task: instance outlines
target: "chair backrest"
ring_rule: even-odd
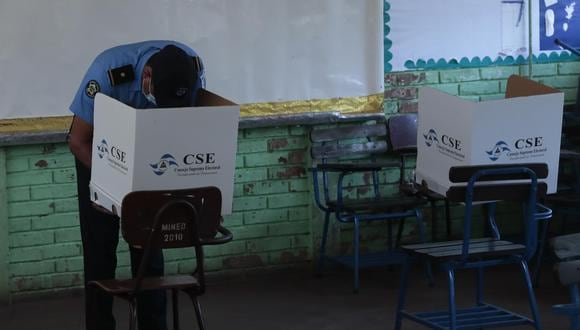
[[[311,156],[314,162],[322,162],[329,159],[337,159],[343,157],[378,154],[386,152],[388,149],[386,138],[387,134],[387,129],[385,123],[367,125],[361,124],[359,125],[310,130],[310,139],[312,143],[311,152]]]
[[[390,117],[388,121],[388,127],[389,139],[392,150],[400,155],[401,167],[399,179],[399,183],[402,184],[406,181],[411,181],[405,179],[406,172],[405,169],[409,170],[406,161],[409,156],[415,157],[417,152],[417,113],[408,113]]]
[[[366,171],[360,168],[354,168],[359,163],[376,163],[378,156],[384,154],[388,151],[386,123],[366,124],[362,123],[353,125],[328,128],[315,128],[310,131],[311,148],[310,149],[312,164],[315,202],[320,209],[327,210],[323,204],[342,198],[342,191],[338,189],[339,194],[336,198],[331,191],[337,189],[336,172],[318,167],[322,164],[340,164],[347,167],[353,165],[352,171]],[[372,171],[372,189],[375,197],[380,197],[378,168],[366,169],[367,173]],[[342,168],[347,172],[350,168]],[[365,184],[369,183],[365,177]]]
[[[409,113],[407,114],[397,115],[389,118],[388,123],[389,138],[393,151],[398,152],[406,152],[415,153],[417,146],[417,113]]]
[[[130,245],[143,247],[150,246],[156,248],[178,248],[202,245],[204,238],[214,237],[218,231],[221,219],[221,191],[215,187],[205,187],[179,190],[141,191],[132,192],[126,195],[122,202],[121,223],[123,237]]]
[[[506,200],[520,202],[526,202],[530,197],[530,189],[537,189],[537,193],[534,198],[542,198],[546,193],[547,189],[547,185],[543,182],[532,184],[533,178],[531,177],[542,179],[547,177],[548,173],[547,165],[542,163],[529,163],[525,164],[511,164],[451,167],[449,174],[449,178],[452,183],[463,183],[468,185],[452,186],[447,192],[447,200],[454,202],[465,202],[469,192],[473,202],[479,201]],[[529,179],[525,182],[517,181],[516,183],[512,180],[525,180]],[[487,182],[487,184],[475,185],[475,183]],[[490,181],[496,181],[491,184]]]
[[[463,226],[463,239],[462,258],[466,262],[469,252],[469,242],[471,238],[472,218],[474,202],[482,201],[491,202],[491,208],[488,220],[495,239],[500,239],[499,229],[495,221],[495,201],[509,201],[521,204],[524,218],[523,233],[525,245],[525,253],[524,258],[528,259],[532,257],[536,250],[537,244],[537,230],[538,208],[537,199],[545,195],[548,186],[543,182],[538,183],[538,178],[546,178],[548,174],[548,168],[546,164],[540,163],[527,163],[525,164],[513,164],[453,167],[450,169],[449,176],[451,182],[466,184],[466,186],[452,186],[447,193],[448,200],[454,202],[465,202],[465,210]]]

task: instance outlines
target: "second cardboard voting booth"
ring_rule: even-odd
[[[508,80],[505,99],[480,102],[468,101],[428,87],[420,89],[419,98],[416,181],[420,183],[425,182],[429,189],[444,195],[452,184],[449,180],[449,169],[454,166],[531,163],[547,163],[549,174],[545,181],[548,187],[548,193],[554,193],[556,189],[558,173],[564,94],[557,90],[518,76],[511,76]]]
[[[146,190],[181,189],[214,186],[220,189],[222,196],[222,215],[231,214],[233,195],[233,187],[239,116],[239,106],[230,101],[208,91],[201,89],[196,107],[152,109],[135,109],[103,94],[97,94],[95,100],[94,132],[92,157],[91,200],[95,203],[116,214],[120,214],[123,197],[131,191]]]

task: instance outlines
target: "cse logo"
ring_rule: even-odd
[[[190,167],[180,167],[176,158],[170,154],[164,154],[157,163],[149,164],[153,171],[157,175],[163,175],[171,167],[177,168],[177,171],[185,171]],[[212,164],[216,164],[215,153],[192,153],[190,154],[186,154],[183,158],[182,163],[187,166],[195,165]]]
[[[423,136],[425,140],[425,144],[429,147],[431,147],[434,143],[438,143],[438,136],[435,130],[434,129],[430,129],[428,133],[424,134],[423,135]]]
[[[515,143],[515,148],[518,149],[527,149],[532,148],[539,147],[543,146],[543,137],[529,137],[531,138],[526,138],[518,139]]]
[[[179,166],[175,158],[170,154],[164,154],[157,163],[151,164],[149,164],[153,171],[156,175],[161,175],[165,173],[171,166],[177,167]]]
[[[211,164],[215,163],[215,153],[199,153],[195,154],[188,154],[184,156],[183,163],[187,165]]]
[[[109,155],[113,158],[122,162],[122,163],[126,163],[126,152],[122,150],[115,146],[113,146],[109,147],[107,141],[103,138],[101,142],[97,147],[97,153],[99,158],[102,159],[105,155]]]
[[[457,139],[446,135],[442,135],[441,140],[443,145],[445,145],[454,149],[458,151],[461,151],[462,147],[462,145],[461,141]]]
[[[455,150],[460,151],[462,150],[462,143],[459,139],[452,137],[448,135],[441,135],[440,139],[439,138],[437,133],[434,129],[430,129],[427,133],[423,134],[425,141],[426,145],[430,147],[434,144],[438,144],[441,139],[441,144],[442,144]]]
[[[97,147],[97,153],[99,158],[102,159],[106,153],[107,155],[109,151],[108,150],[109,148],[106,140],[104,139],[103,138],[101,142]]]
[[[113,146],[112,145],[110,154],[112,158],[116,159],[122,162],[122,163],[126,163],[126,152],[119,149],[118,147]]]
[[[501,156],[502,154],[511,152],[510,148],[509,148],[508,144],[503,141],[498,141],[495,145],[495,146],[491,148],[491,150],[485,152],[488,154],[490,160],[494,161],[498,160]]]
[[[522,150],[541,147],[543,146],[543,137],[531,137],[518,139],[514,143],[513,147],[518,150]],[[486,152],[491,160],[494,161],[498,160],[503,154],[508,154],[512,151],[509,146],[506,142],[502,141],[498,141],[490,150]]]

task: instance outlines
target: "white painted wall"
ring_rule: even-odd
[[[383,91],[383,0],[91,0],[1,0],[0,5],[0,118],[35,117],[67,115],[69,105],[85,71],[95,56],[104,49],[124,43],[153,39],[172,39],[186,43],[200,53],[206,65],[208,88],[240,103],[299,100],[370,95]]]
[[[391,63],[394,71],[405,70],[404,65],[407,60],[415,61],[419,60],[442,59],[448,61],[454,59],[459,60],[464,57],[471,58],[489,56],[493,61],[499,56],[528,56],[528,0],[523,0],[522,4],[497,0],[390,0],[391,7],[389,12],[391,20],[388,24],[391,29],[388,38],[392,40],[393,46],[391,50],[393,57]]]

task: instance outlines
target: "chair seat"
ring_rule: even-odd
[[[144,291],[153,290],[181,289],[200,286],[196,278],[190,275],[181,275],[177,276],[151,277],[144,278],[139,289]],[[117,280],[113,279],[111,280],[92,281],[90,284],[94,285],[109,293],[117,295],[126,294],[132,291],[135,285],[136,279]]]
[[[422,206],[426,204],[427,200],[417,198],[410,196],[401,195],[397,196],[390,196],[387,198],[382,198],[376,199],[372,198],[356,199],[358,200],[347,199],[343,200],[343,209],[347,211],[352,211],[377,212],[389,211],[391,209],[408,209]],[[337,201],[330,201],[326,205],[332,209],[337,209]]]
[[[519,254],[525,252],[526,247],[524,245],[508,241],[500,240],[496,240],[492,238],[483,238],[470,240],[469,249],[469,259],[476,259],[491,255],[495,258],[499,256]],[[402,250],[412,254],[437,259],[450,260],[457,259],[461,259],[462,255],[462,240],[449,241],[408,245],[402,246]]]

